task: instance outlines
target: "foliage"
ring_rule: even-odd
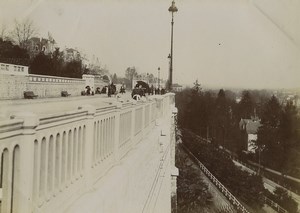
[[[239,115],[241,118],[250,119],[253,114],[254,110],[254,103],[252,99],[251,95],[249,91],[243,91],[242,98],[240,102],[238,107],[239,111]]]
[[[183,150],[178,146],[176,150],[176,165],[180,172],[177,181],[177,199],[178,203],[177,204],[178,212],[186,213],[193,212],[201,212],[205,209],[209,207],[209,200],[213,197],[208,191],[208,187],[203,181],[203,180],[199,174],[199,168],[195,167]]]
[[[262,125],[258,132],[257,144],[263,147],[261,156],[263,164],[283,172],[291,172],[292,167],[298,166],[294,163],[298,161],[296,159],[298,155],[300,139],[298,131],[299,127],[299,118],[297,115],[297,110],[295,106],[291,102],[287,102],[285,106],[279,104],[278,99],[273,95],[270,100],[264,105],[262,119],[261,121]]]
[[[24,49],[20,48],[18,45],[14,45],[11,41],[4,41],[1,37],[0,39],[0,58],[24,58],[28,59],[29,57],[29,56],[28,52]]]
[[[257,135],[258,137],[256,146],[261,150],[261,160],[262,164],[268,167],[291,175],[299,173],[300,145],[300,121],[297,108],[290,101],[285,104],[280,104],[278,99],[274,96],[270,96],[270,92],[266,90],[243,91],[241,100],[238,104],[234,99],[239,95],[230,91],[221,89],[217,92],[213,91],[198,91],[194,89],[186,89],[176,94],[176,106],[178,109],[178,123],[181,127],[190,129],[205,138],[209,139],[214,143],[230,150],[241,156],[245,145],[243,141],[243,135],[240,129],[239,124],[241,118],[251,118],[258,116],[261,120],[262,125],[259,129]],[[252,160],[258,161],[258,152],[254,155]]]
[[[264,189],[262,179],[261,177],[247,172],[242,170],[234,165],[233,161],[229,157],[227,153],[222,149],[220,149],[212,144],[210,144],[197,140],[193,133],[185,131],[183,131],[183,142],[193,153],[206,167],[216,178],[238,198],[242,201],[246,203],[250,206],[255,209],[260,209],[263,205],[263,201],[262,197]]]
[[[82,68],[82,63],[81,61],[73,60],[74,61],[67,62],[65,66],[64,71],[62,74],[63,77],[78,78],[82,78],[82,73],[83,75]]]
[[[279,204],[279,205],[290,213],[297,213],[297,210],[298,206],[297,202],[293,200],[291,196],[288,194],[287,190],[284,189],[280,187],[276,187],[274,193],[268,192],[267,190],[266,195],[266,196],[273,201]]]
[[[46,55],[42,53],[39,54],[31,61],[30,66],[30,73],[32,74],[47,75],[54,76],[58,76],[74,78],[82,78],[83,71],[82,69],[82,65],[81,61],[77,61],[75,60],[68,62],[64,62],[62,55],[62,53],[58,50],[60,49],[56,49],[52,57],[48,55]]]
[[[60,52],[59,48],[56,48],[52,55],[51,61],[52,65],[52,75],[59,76],[63,76],[63,69],[64,63],[63,54],[64,53]],[[51,73],[50,71],[49,73]]]
[[[234,116],[234,111],[236,107],[236,103],[231,98],[227,98],[226,95],[227,92],[221,89],[217,94],[213,92],[209,91],[203,91],[195,87],[195,89],[187,89],[181,92],[176,94],[176,106],[178,109],[178,121],[180,126],[191,129],[196,132],[203,137],[207,138],[212,139],[214,143],[219,144],[228,148],[236,149],[238,142],[238,134],[239,132],[237,119]]]
[[[284,159],[283,166],[283,171],[286,172],[290,172],[294,166],[295,167],[296,167],[300,165],[300,154],[299,150],[300,140],[299,142],[300,137],[299,133],[300,125],[300,121],[298,116],[297,115],[298,112],[296,106],[291,102],[287,102],[287,103],[283,110],[280,124],[279,129],[280,127],[280,136],[283,148],[282,150],[284,156],[288,157]]]
[[[49,75],[53,75],[56,73],[52,73],[53,69],[52,62],[50,57],[43,54],[38,54],[33,60],[30,65],[30,73],[32,74]]]

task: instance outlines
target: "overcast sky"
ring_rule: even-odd
[[[300,87],[300,50],[290,39],[261,13],[247,0],[177,0],[176,4],[179,11],[175,14],[174,35],[174,82],[190,84],[198,78],[199,82],[203,85],[222,87],[262,88],[283,88]],[[161,75],[166,79],[168,74],[168,61],[167,57],[170,52],[170,26],[171,16],[167,9],[171,4],[171,0],[53,0],[0,0],[0,23],[10,26],[14,19],[23,19],[28,17],[33,20],[39,31],[39,36],[46,37],[49,30],[61,48],[68,47],[76,47],[90,56],[94,55],[98,57],[102,65],[106,65],[110,72],[123,75],[126,68],[134,65],[140,73],[152,73],[157,76],[157,68],[161,67]]]

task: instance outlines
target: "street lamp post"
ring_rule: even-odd
[[[169,7],[168,11],[172,13],[171,30],[171,49],[170,60],[169,81],[169,89],[171,92],[172,88],[172,82],[173,66],[173,33],[174,17],[174,12],[177,12],[178,10],[176,6],[175,5],[175,1],[173,0],[172,3],[173,4]]]
[[[160,88],[160,67],[158,67],[158,88]]]

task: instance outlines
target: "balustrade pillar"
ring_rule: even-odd
[[[19,144],[19,148],[18,157],[14,157],[18,159],[18,162],[15,162],[15,174],[14,183],[13,181],[14,190],[12,212],[22,212],[26,213],[32,212],[34,203],[33,202],[33,181],[34,159],[34,143],[36,131],[36,127],[39,125],[39,121],[38,117],[34,113],[24,112],[19,112],[12,117],[18,119],[23,119],[23,131],[21,135],[22,139]]]
[[[84,143],[84,159],[84,165],[85,163],[84,170],[85,179],[86,189],[88,190],[90,185],[91,186],[93,182],[91,169],[92,169],[93,158],[93,154],[94,134],[94,120],[96,111],[95,107],[94,107],[90,105],[85,105],[81,107],[79,107],[80,110],[87,111],[87,112],[86,133],[84,139],[83,137]]]
[[[115,163],[119,162],[120,157],[119,153],[120,135],[120,119],[122,104],[118,102],[117,107],[115,114],[115,122],[114,124],[115,126],[113,134],[114,139],[113,144],[114,142],[114,159]]]
[[[146,109],[146,104],[143,104],[142,109],[142,121],[141,123],[142,127],[141,132],[141,136],[143,139],[146,133],[145,131],[146,131],[145,115]]]
[[[133,101],[132,104],[131,113],[132,111],[131,116],[131,124],[130,124],[132,128],[131,129],[131,135],[130,133],[131,137],[130,135],[131,141],[131,146],[135,144],[135,119],[136,115],[135,111],[137,102],[135,101]]]

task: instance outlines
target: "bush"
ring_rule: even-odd
[[[264,205],[263,196],[264,188],[261,176],[251,174],[238,168],[229,157],[227,153],[222,149],[220,149],[214,145],[195,140],[195,136],[190,133],[183,131],[183,144],[188,147],[191,151],[207,168],[229,191],[243,202],[247,203],[251,207],[254,209],[259,209]]]
[[[201,212],[202,209],[203,211],[209,207],[212,196],[208,191],[208,186],[204,183],[202,179],[199,175],[199,168],[193,165],[184,152],[178,147],[176,151],[176,165],[180,172],[177,181],[177,207],[178,213]]]

